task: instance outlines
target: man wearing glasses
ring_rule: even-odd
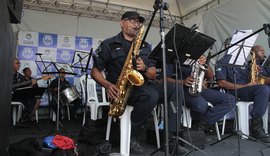
[[[122,31],[115,36],[105,40],[101,43],[96,52],[96,56],[94,56],[94,64],[91,72],[91,76],[94,80],[105,88],[108,96],[111,99],[115,99],[119,94],[119,90],[116,85],[118,78],[121,72],[131,45],[145,19],[136,12],[132,11],[128,11],[123,14],[121,19],[120,24]],[[132,61],[137,63],[133,68],[140,72],[143,76],[145,81],[143,85],[139,87],[134,87],[129,97],[127,104],[133,106],[134,108],[131,115],[131,138],[130,149],[131,153],[143,154],[145,151],[143,147],[136,141],[141,131],[145,124],[147,119],[154,107],[158,101],[158,92],[154,88],[154,83],[150,81],[156,79],[156,73],[155,62],[147,57],[151,50],[151,49],[148,43],[144,42],[141,47],[142,47],[139,56]],[[101,74],[104,69],[106,72],[106,78]]]

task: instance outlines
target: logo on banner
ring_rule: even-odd
[[[60,57],[61,57],[62,60],[66,62],[70,60],[71,58],[71,57],[68,50],[63,50]]]
[[[86,49],[89,45],[88,44],[88,40],[83,38],[82,37],[79,41],[79,47],[83,49]]]
[[[22,53],[22,57],[28,59],[32,58],[33,54],[33,52],[32,48],[27,48],[27,47],[23,49]]]
[[[53,43],[53,39],[52,35],[44,35],[43,40],[43,44],[47,46],[51,46]]]
[[[24,44],[29,44],[33,45],[34,44],[33,37],[31,33],[26,33],[23,41]]]
[[[67,48],[71,48],[72,47],[71,42],[71,41],[70,37],[66,36],[64,36],[62,40],[62,42],[60,46],[60,47]]]
[[[44,55],[48,55],[47,56],[51,54],[49,53],[51,53],[49,49],[45,49],[44,51]]]
[[[65,42],[63,43],[69,43],[69,37],[64,37],[63,41]]]

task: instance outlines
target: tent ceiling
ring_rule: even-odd
[[[28,9],[59,13],[77,16],[81,16],[85,17],[101,19],[107,20],[118,21],[122,14],[127,10],[136,10],[146,18],[148,23],[153,13],[154,9],[153,7],[155,0],[24,0],[24,8]],[[166,23],[168,27],[172,25],[175,21],[180,22],[184,19],[187,19],[213,6],[220,4],[220,2],[225,0],[167,0],[163,2],[166,2],[169,6],[169,10],[164,12],[166,16]],[[159,25],[159,14],[157,13],[153,23],[155,25]]]

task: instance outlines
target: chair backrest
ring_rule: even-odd
[[[85,80],[85,75],[84,75],[80,77],[80,83],[82,90],[82,95],[83,103],[85,103],[85,99],[86,91],[85,89],[87,89],[87,103],[91,101],[93,101],[98,102],[98,98],[96,88],[96,82],[89,76],[87,80],[87,88],[85,88],[85,84],[86,78]]]
[[[81,95],[82,101],[82,103],[85,103],[85,77],[87,76],[83,75],[80,77],[80,84],[82,92],[82,97]]]

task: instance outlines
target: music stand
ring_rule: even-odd
[[[93,48],[91,48],[90,53],[81,51],[75,51],[72,62],[72,65],[70,65],[74,68],[80,68],[81,70],[81,74],[85,73],[85,79],[84,84],[85,82],[84,88],[85,92],[84,101],[85,110],[87,110],[88,93],[87,87],[88,75],[90,72],[87,71],[90,70],[91,72],[91,68],[89,68],[89,64],[93,53]],[[80,66],[77,65],[79,64]]]
[[[234,65],[238,65],[243,66],[246,61],[251,49],[255,42],[257,38],[258,34],[256,34],[245,40],[237,44],[229,49],[227,53],[229,55],[231,55],[231,59],[229,60],[228,64]],[[249,35],[252,34],[252,30],[236,30],[231,41],[231,44],[235,43]]]
[[[12,95],[12,100],[17,101],[25,99],[40,99],[42,96],[46,88],[42,87],[22,87],[24,88],[19,88],[15,89],[15,90]]]
[[[37,66],[38,64],[38,68],[40,71],[40,73],[45,74],[56,74],[63,73],[69,75],[77,75],[73,70],[69,64],[65,63],[48,62],[44,62],[36,61]],[[60,78],[58,78],[58,80],[57,103],[56,122],[56,131],[59,131],[59,123],[62,127],[64,126],[60,123],[59,118],[60,99]],[[66,71],[64,72],[60,72],[61,69],[63,69]]]
[[[75,68],[79,68],[86,72],[89,70],[91,70],[90,68],[86,67],[86,65],[88,61],[89,58],[90,60],[92,56],[92,52],[93,50],[92,48],[89,54],[89,52],[79,51],[75,51],[75,53],[74,53],[71,65],[71,67]]]
[[[157,61],[157,66],[161,67],[163,64],[163,76],[165,80],[166,74],[166,70],[164,64],[168,63],[178,65],[185,65],[190,66],[197,61],[198,58],[211,46],[212,46],[215,41],[216,40],[202,33],[195,30],[176,23],[165,36],[166,52],[166,58],[164,63],[163,56],[161,42],[156,46],[154,50],[150,53],[149,58]],[[186,143],[196,149],[201,151],[200,149],[184,140],[178,136],[179,131],[178,110],[178,103],[179,105],[178,97],[176,97],[177,105],[176,103],[177,127],[175,146],[176,148],[178,145],[178,139],[185,143]],[[166,95],[164,95],[164,109],[166,110],[168,109],[166,104],[167,102]],[[164,116],[165,120],[168,121],[166,113]],[[176,90],[178,93],[178,85],[176,84],[177,87]],[[165,121],[165,127],[169,127],[168,126]],[[165,128],[165,131],[169,131],[168,128]],[[182,75],[180,75],[180,79],[182,79]],[[164,86],[164,90],[168,89]],[[181,87],[182,92],[184,87]],[[177,72],[176,73],[176,77],[178,77]],[[165,132],[166,135],[169,132]],[[166,84],[166,81],[163,82]],[[166,91],[163,92],[166,94]],[[167,137],[169,136],[164,136]]]
[[[215,39],[195,30],[193,30],[190,28],[186,27],[183,25],[176,23],[169,31],[166,35],[165,37],[166,49],[166,62],[174,64],[176,57],[176,55],[179,56],[179,61],[181,65],[187,65],[189,66],[193,64],[209,47],[213,45],[213,44],[216,40]],[[159,43],[150,54],[148,57],[157,61],[157,65],[161,65],[162,63],[161,43]]]

